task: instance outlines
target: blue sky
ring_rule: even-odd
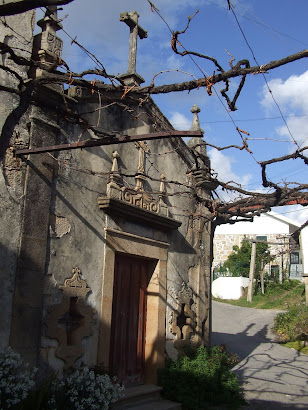
[[[308,144],[308,59],[289,64],[265,74],[269,86],[289,126],[292,136],[287,130],[278,109],[268,91],[263,77],[254,75],[248,77],[243,91],[236,104],[238,111],[228,114],[225,106],[214,93],[210,98],[204,89],[181,93],[157,96],[153,98],[176,129],[189,129],[192,117],[190,107],[195,103],[201,108],[200,119],[201,125],[205,132],[204,137],[209,143],[220,146],[234,144],[241,145],[241,140],[230,118],[230,114],[237,126],[250,134],[249,146],[253,154],[231,150],[219,152],[213,149],[208,150],[214,169],[225,182],[232,180],[242,184],[243,188],[250,190],[262,189],[260,167],[257,162],[291,153],[296,148],[291,136],[300,144]],[[101,0],[75,0],[60,13],[60,17],[67,16],[63,22],[64,29],[80,43],[97,56],[110,74],[124,73],[127,69],[129,32],[127,26],[119,21],[120,12],[137,10],[140,16],[139,23],[148,33],[148,38],[138,42],[137,71],[149,83],[155,74],[163,70],[182,70],[169,72],[156,77],[155,84],[172,83],[190,80],[193,76],[200,78],[204,73],[213,74],[214,67],[212,63],[202,59],[176,56],[170,46],[171,35],[167,26],[151,9],[147,0],[115,0],[106,2]],[[251,66],[256,64],[232,13],[227,9],[227,0],[154,0],[153,2],[172,30],[182,30],[186,25],[187,17],[199,10],[186,33],[180,37],[180,41],[187,50],[193,50],[216,58],[226,71],[229,67],[230,53],[238,60],[249,59]],[[240,25],[259,65],[275,60],[308,48],[308,0],[231,0]],[[301,160],[293,160],[286,164],[280,163],[268,168],[268,176],[276,182],[286,181],[307,183],[307,168]],[[63,57],[74,72],[88,68],[95,68],[95,64],[63,33],[58,32],[65,42]],[[305,221],[308,216],[308,211],[298,206],[275,209],[290,218]],[[236,90],[237,80],[230,86],[231,94]],[[217,95],[224,85],[216,85]]]

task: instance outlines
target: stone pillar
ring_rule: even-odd
[[[210,199],[211,191],[218,186],[210,175],[210,161],[207,155],[206,143],[202,137],[193,137],[188,143],[189,148],[193,151],[196,160],[195,165],[191,171],[191,175],[195,191],[198,196],[198,201],[194,200],[193,209],[193,215],[191,223],[190,236],[190,242],[196,251],[198,262],[190,274],[190,280],[193,285],[193,289],[198,296],[196,307],[196,333],[193,339],[193,343],[197,346],[202,345],[210,346],[211,342],[210,338],[211,332],[211,262],[212,248],[211,215],[206,206],[206,202]],[[191,131],[202,131],[199,119],[200,108],[195,105],[190,109],[193,114]]]
[[[6,348],[9,344],[16,268],[21,226],[21,217],[24,199],[24,183],[25,165],[17,158],[13,156],[13,147],[28,147],[29,135],[27,128],[27,118],[26,107],[20,107],[20,96],[9,92],[1,91],[0,96],[0,132],[1,136],[0,153],[0,213],[1,217],[0,232],[0,273],[1,285],[0,310],[1,314],[0,329],[0,351]],[[0,24],[0,41],[12,48],[17,55],[26,59],[30,58],[32,50],[34,11],[0,18],[7,24]],[[1,64],[16,73],[25,81],[28,77],[28,67],[18,65],[10,58],[8,53],[2,53],[1,58]],[[0,84],[12,88],[17,88],[20,80],[8,71],[0,69]],[[1,0],[0,5],[5,2]]]
[[[30,155],[27,161],[26,185],[24,194],[25,198],[23,213],[23,221],[21,233],[15,286],[10,343],[11,347],[22,355],[25,360],[33,365],[37,364],[41,331],[41,324],[44,284],[49,228],[49,221],[54,161],[47,153],[40,155]],[[55,143],[56,134],[58,130],[50,126],[50,117],[38,108],[34,108],[32,114],[32,127],[30,135],[31,147],[39,147],[45,145],[51,145]]]
[[[21,354],[26,361],[33,365],[37,365],[39,353],[44,286],[44,281],[48,255],[49,219],[51,202],[54,160],[47,154],[30,155],[23,159],[26,166],[26,173],[24,193],[24,202],[17,263],[10,338],[10,344],[12,348]],[[40,98],[39,103],[28,110],[30,117],[27,124],[30,148],[55,145],[58,131],[56,115],[50,108],[44,109],[44,100],[49,108],[48,99],[52,93],[54,98],[59,98],[59,104],[64,98],[56,91],[54,86],[42,87],[35,91],[32,98]],[[35,35],[32,58],[43,63],[47,69],[58,64],[61,56],[62,42],[54,33],[61,27],[57,20],[56,6],[48,7],[44,19],[39,21],[38,25],[42,28],[42,33]],[[31,76],[40,76],[43,72],[41,68],[32,72]]]

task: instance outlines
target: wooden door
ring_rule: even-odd
[[[147,277],[148,265],[146,260],[124,255],[117,254],[115,263],[112,315],[109,366],[110,370],[114,372],[122,383],[126,386],[140,384],[144,383],[144,358],[145,336],[147,289]]]

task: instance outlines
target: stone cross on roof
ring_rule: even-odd
[[[138,25],[138,20],[139,14],[135,11],[129,13],[125,12],[120,14],[120,21],[124,22],[128,25],[130,29],[129,48],[129,55],[128,68],[127,72],[119,77],[128,85],[132,85],[134,84],[139,85],[145,81],[141,76],[136,73],[136,65],[137,45],[137,41],[138,35],[140,39],[147,38],[147,31]]]

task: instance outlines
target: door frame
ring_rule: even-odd
[[[100,326],[98,345],[98,354],[97,363],[106,368],[109,362],[112,310],[113,291],[115,264],[115,257],[116,253],[121,253],[133,256],[146,258],[152,261],[152,274],[147,289],[147,304],[146,325],[145,348],[145,383],[151,383],[155,384],[157,381],[157,368],[164,368],[165,354],[165,332],[166,302],[167,260],[169,243],[163,242],[108,228],[105,229],[106,237],[102,286]]]

